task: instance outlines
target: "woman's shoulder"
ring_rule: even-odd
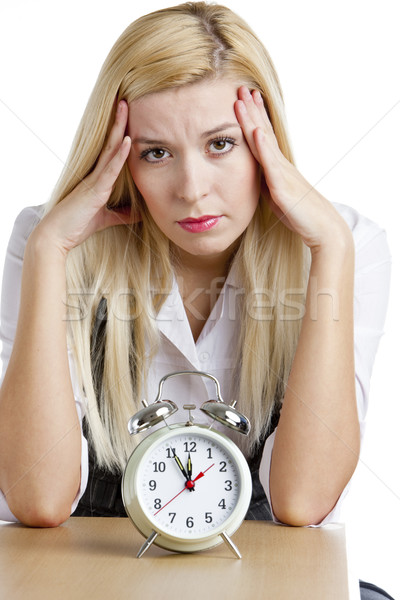
[[[17,216],[15,220],[13,230],[10,239],[9,246],[11,246],[15,255],[22,257],[27,240],[35,227],[41,219],[44,211],[45,205],[42,205],[25,207]]]
[[[353,233],[358,237],[372,235],[384,231],[382,227],[366,216],[357,211],[356,209],[350,206],[335,202],[331,203],[344,219]]]
[[[33,229],[37,224],[40,220],[43,214],[45,207],[44,203],[41,205],[24,207],[21,211],[17,216],[15,220],[14,228],[17,228],[20,233],[24,234],[28,237]]]
[[[385,229],[375,222],[352,207],[342,204],[334,202],[333,205],[346,222],[352,232],[357,256],[368,254],[370,257],[383,262],[390,261],[390,252]]]

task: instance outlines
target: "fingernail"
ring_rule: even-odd
[[[249,100],[251,99],[251,94],[248,88],[246,87],[244,87],[244,92],[243,94],[246,99]]]
[[[263,104],[263,99],[261,94],[259,90],[256,90],[254,94],[256,102],[260,104]]]

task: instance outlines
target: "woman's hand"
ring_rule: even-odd
[[[347,239],[351,234],[345,222],[329,202],[306,181],[293,164],[288,161],[282,153],[279,146],[265,108],[261,94],[257,91],[250,92],[246,86],[240,86],[238,93],[238,99],[235,103],[235,112],[239,123],[245,135],[248,144],[254,156],[261,166],[263,170],[265,181],[271,197],[271,209],[286,226],[300,235],[305,243],[313,252],[330,243],[336,244],[340,235]]]
[[[96,232],[111,226],[130,224],[141,220],[140,214],[131,214],[130,206],[124,209],[110,210],[106,205],[116,180],[129,154],[131,146],[131,140],[125,133],[128,116],[128,105],[123,99],[118,105],[114,124],[93,171],[75,187],[73,191],[52,209],[44,218],[35,230],[35,236],[44,236],[59,248],[64,255],[83,242],[91,235]]]

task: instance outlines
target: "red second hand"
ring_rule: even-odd
[[[187,489],[189,489],[186,484],[185,487],[177,494],[170,500],[159,509],[153,516],[155,516],[168,505],[182,493]],[[204,476],[207,471],[212,468],[215,464],[214,462],[210,467],[207,468],[204,472],[200,472],[193,481],[193,483]]]
[[[215,465],[215,463],[214,463],[203,472],[200,472],[193,481],[194,482],[196,481],[205,475],[205,473]]]
[[[159,509],[153,516],[155,516],[169,504],[182,493],[187,489],[186,486],[183,489],[170,500]]]

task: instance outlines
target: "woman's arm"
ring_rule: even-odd
[[[109,138],[95,169],[68,197],[54,207],[39,224],[29,238],[24,255],[19,316],[12,353],[0,392],[0,487],[12,512],[21,521],[32,526],[54,526],[62,522],[68,517],[79,486],[80,476],[80,428],[73,395],[68,361],[65,314],[66,282],[65,268],[68,252],[96,231],[112,225],[131,223],[135,217],[106,210],[106,204],[114,183],[129,153],[130,140],[124,137],[127,118],[127,104],[122,102]]]
[[[297,170],[281,153],[259,94],[250,95],[246,88],[240,88],[236,113],[250,147],[263,168],[265,179],[272,199],[271,208],[287,227],[298,233],[311,251],[312,259],[306,302],[306,310],[276,433],[270,471],[270,489],[273,511],[280,521],[294,525],[318,524],[334,506],[353,472],[358,460],[360,437],[355,391],[353,324],[354,246],[351,233],[347,225],[331,204],[307,183]]]
[[[0,393],[0,485],[10,509],[19,520],[29,525],[53,526],[67,518],[79,487],[80,475],[80,431],[70,379],[67,351],[65,312],[65,258],[51,247],[41,243],[40,238],[32,234],[26,247],[24,258],[19,318],[13,349]]]
[[[355,468],[358,460],[360,431],[356,405],[353,338],[353,301],[354,245],[349,231],[349,239],[338,237],[331,248],[327,244],[325,248],[313,254],[306,303],[306,310],[277,429],[271,463],[270,484],[272,506],[276,516],[280,521],[296,525],[317,524],[332,510]]]

